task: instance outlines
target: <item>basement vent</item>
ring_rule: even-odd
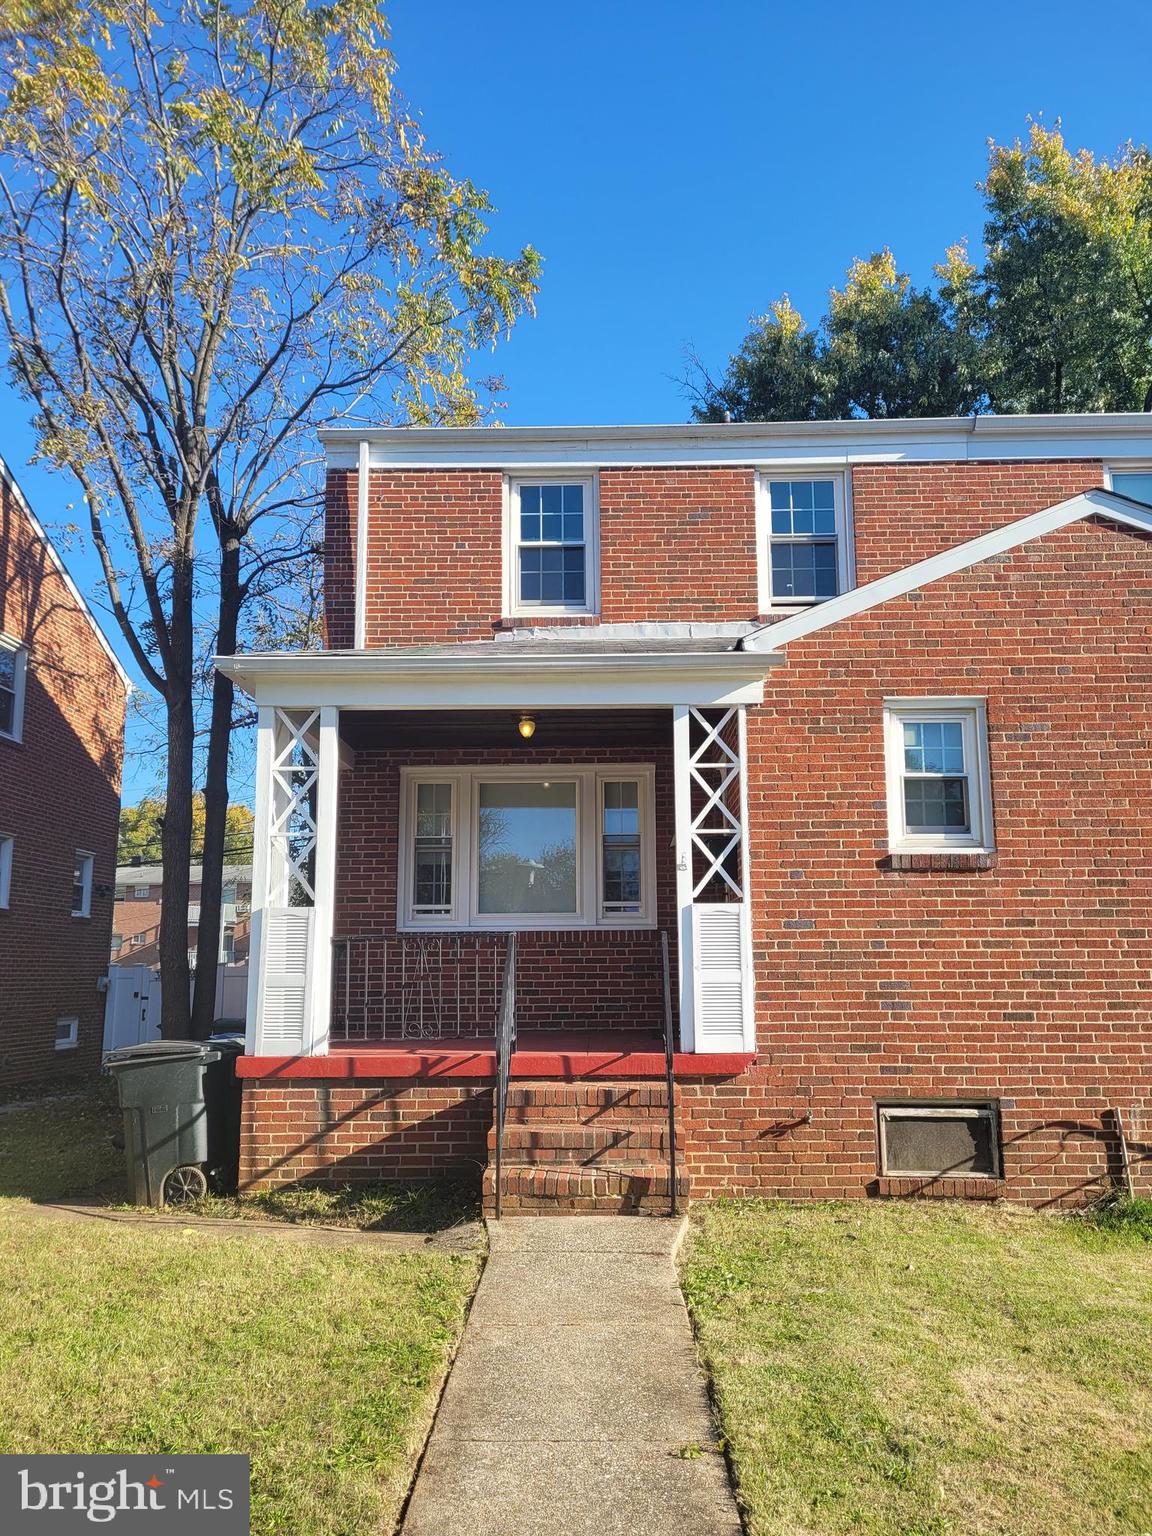
[[[880,1171],[887,1176],[934,1177],[999,1177],[1000,1168],[1000,1139],[997,1107],[992,1104],[918,1104],[903,1102],[877,1105]]]

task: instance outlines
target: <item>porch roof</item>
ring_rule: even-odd
[[[739,634],[701,633],[673,637],[599,637],[588,629],[557,635],[380,649],[252,653],[214,659],[217,667],[260,703],[296,707],[326,704],[342,708],[621,707],[644,705],[757,703],[762,700],[763,680],[769,668],[784,663],[783,654],[739,650]]]

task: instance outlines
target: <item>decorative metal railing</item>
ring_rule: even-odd
[[[463,934],[400,935],[379,933],[333,939],[333,998],[331,1034],[335,1042],[424,1040],[463,1037],[491,1039],[497,1028],[501,995],[501,962],[505,947],[503,934]]]
[[[516,1042],[516,974],[517,934],[511,931],[508,936],[502,985],[500,1013],[497,1034],[495,1141],[494,1177],[495,1181],[495,1218],[500,1220],[502,1213],[503,1176],[503,1149],[510,1068]]]
[[[678,1214],[674,1057],[674,1029],[668,934],[661,929],[660,936],[664,1013],[665,1068],[667,1101],[670,1210],[673,1217]]]

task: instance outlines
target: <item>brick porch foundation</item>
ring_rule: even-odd
[[[680,1156],[694,1199],[747,1194],[792,1200],[900,1196],[1006,1198],[1037,1206],[1083,1203],[1119,1186],[1122,1174],[1120,1139],[1111,1109],[1121,1105],[1137,1188],[1152,1192],[1148,1115],[1132,1079],[1094,1082],[1060,1095],[1010,1081],[939,1075],[894,1083],[890,1077],[858,1076],[828,1060],[819,1078],[783,1080],[764,1063],[723,1079],[677,1076]],[[346,1183],[430,1178],[451,1171],[473,1170],[479,1178],[489,1161],[488,1138],[492,1123],[492,1079],[250,1079],[245,1082],[241,1180],[247,1190],[301,1181]],[[884,1179],[876,1162],[875,1100],[926,1096],[999,1099],[1005,1168],[1003,1179]]]

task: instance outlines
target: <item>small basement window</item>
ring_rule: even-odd
[[[60,1051],[75,1048],[78,1043],[78,1018],[74,1016],[57,1018],[55,1029],[55,1050]]]
[[[877,1105],[880,1172],[886,1176],[942,1177],[998,1177],[1000,1173],[1000,1139],[998,1110],[994,1104],[935,1104],[901,1102]]]

